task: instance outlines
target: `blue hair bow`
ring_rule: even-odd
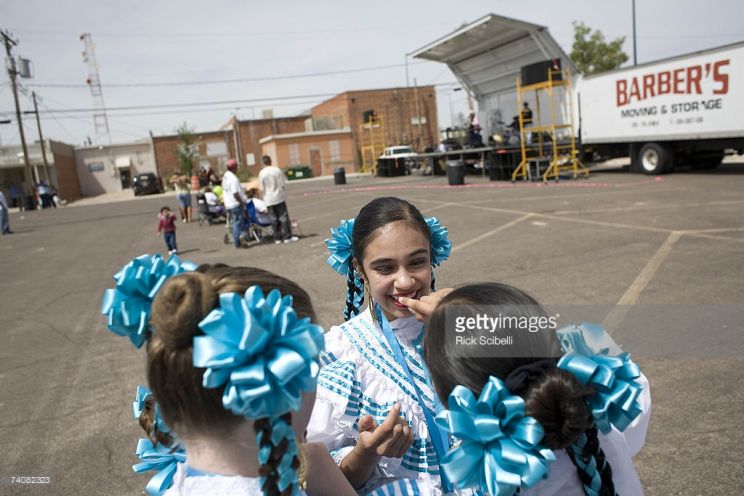
[[[135,473],[140,473],[148,471],[157,471],[157,473],[148,483],[146,487],[146,491],[149,496],[158,496],[163,494],[172,484],[173,479],[178,463],[182,463],[186,461],[186,453],[180,450],[175,451],[162,445],[155,447],[149,439],[140,439],[137,446],[136,453],[142,462],[132,466]]]
[[[198,324],[205,335],[194,337],[193,366],[206,369],[202,382],[205,388],[214,388],[226,384],[223,396],[223,405],[233,413],[253,419],[278,416],[300,408],[302,392],[314,391],[319,370],[318,357],[324,346],[323,329],[306,318],[299,319],[292,307],[292,296],[283,296],[274,288],[265,298],[260,286],[251,286],[242,298],[239,293],[224,293],[220,295],[220,307],[213,310]]]
[[[448,229],[440,224],[439,219],[435,217],[424,218],[430,230],[431,246],[431,262],[432,266],[437,266],[449,258],[451,252],[452,244],[448,237]]]
[[[491,496],[508,496],[514,494],[520,487],[528,488],[547,476],[550,462],[556,461],[552,450],[539,445],[545,431],[535,418],[525,416],[524,400],[511,394],[499,378],[490,377],[477,400],[472,392],[463,386],[456,386],[450,394],[448,404],[451,409],[441,412],[436,421],[456,438],[462,440],[462,444],[450,450],[440,463],[448,479],[460,489],[474,487],[487,490]]]
[[[331,229],[331,238],[325,240],[325,243],[330,253],[327,263],[334,271],[344,276],[348,274],[349,270],[349,266],[352,256],[352,235],[355,218],[346,220],[342,220],[339,226]]]
[[[558,367],[571,373],[583,384],[594,386],[596,393],[586,400],[599,430],[605,434],[609,432],[612,426],[622,432],[643,411],[639,401],[643,386],[636,381],[640,376],[640,368],[630,358],[630,353],[622,353],[616,356],[609,355],[609,349],[592,350],[585,340],[585,334],[596,339],[598,331],[605,332],[601,327],[594,324],[583,323],[578,326],[572,324],[556,331],[566,354],[558,362]]]
[[[101,313],[107,316],[107,325],[110,330],[118,335],[128,337],[135,347],[140,348],[147,337],[152,300],[167,279],[182,272],[195,270],[197,266],[193,263],[188,261],[181,262],[177,256],[173,255],[165,262],[159,254],[152,256],[146,254],[135,258],[114,275],[117,287],[105,290],[102,304]]]

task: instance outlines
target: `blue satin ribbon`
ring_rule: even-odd
[[[459,489],[468,488],[486,489],[491,496],[511,496],[520,488],[528,488],[548,476],[550,463],[556,460],[553,451],[540,445],[544,432],[542,426],[532,417],[525,416],[525,407],[523,399],[511,394],[499,378],[490,377],[477,400],[470,390],[462,386],[456,386],[448,398],[449,410],[437,415],[437,422],[463,443],[459,446],[452,448],[442,461],[443,470],[447,476]]]
[[[440,224],[439,219],[435,217],[427,217],[425,220],[430,230],[431,248],[431,265],[436,267],[449,258],[451,252],[452,244],[448,237],[448,229]]]
[[[149,439],[140,439],[137,446],[136,455],[143,461],[132,466],[135,473],[140,473],[150,471],[157,471],[157,473],[148,483],[146,487],[146,491],[149,496],[158,496],[163,494],[172,484],[178,463],[182,463],[186,461],[186,453],[180,450],[173,452],[168,448],[161,445],[155,448]]]
[[[596,343],[601,341],[598,331],[605,332],[600,326],[584,323],[579,326],[569,325],[556,332],[566,353],[558,362],[558,367],[571,373],[583,384],[594,386],[596,393],[586,400],[600,432],[607,434],[613,426],[620,431],[624,431],[643,410],[639,401],[642,391],[642,385],[636,381],[640,376],[640,368],[630,358],[630,353],[622,353],[616,356],[611,356],[608,349],[592,350],[585,340],[585,333],[589,334]]]
[[[162,417],[158,403],[153,400],[154,419],[155,433],[161,432],[168,435],[173,441],[170,447],[173,448],[178,447],[180,443],[175,434],[165,422]],[[138,384],[135,399],[132,405],[134,419],[138,421],[145,407],[145,403],[152,394],[152,392],[147,388]]]
[[[327,263],[332,269],[341,275],[347,275],[352,257],[352,235],[355,218],[346,220],[342,220],[339,226],[331,229],[331,238],[325,240],[325,243],[330,253]]]
[[[264,465],[268,462],[273,447],[278,446],[285,438],[288,442],[287,448],[276,468],[279,477],[276,485],[281,493],[291,485],[297,482],[297,475],[295,471],[292,467],[293,459],[298,455],[299,449],[291,425],[280,418],[273,418],[272,423],[270,445],[261,447],[264,433],[260,431],[257,437],[257,442],[259,446],[258,460],[260,465]],[[293,489],[292,494],[297,494],[297,484]],[[264,478],[261,476],[261,483],[263,487]]]
[[[374,309],[377,319],[380,324],[383,334],[394,354],[397,362],[400,364],[404,371],[410,384],[417,395],[417,400],[424,414],[428,432],[430,437],[440,466],[449,446],[449,441],[446,432],[438,426],[434,415],[427,406],[423,399],[420,391],[416,384],[398,341],[388,321],[382,312],[380,306],[375,304]],[[445,492],[453,492],[452,484],[441,468],[439,469],[442,486]],[[434,390],[433,395],[435,412],[444,410]],[[430,375],[424,362],[422,364],[427,382]]]
[[[302,392],[314,392],[319,370],[318,357],[324,346],[323,329],[318,325],[311,323],[309,318],[298,318],[292,306],[292,296],[282,296],[276,288],[265,296],[259,286],[251,286],[242,298],[239,293],[224,293],[220,295],[220,306],[211,311],[198,325],[205,335],[194,337],[193,354],[193,366],[206,369],[202,382],[205,388],[215,388],[226,384],[223,396],[223,405],[233,413],[253,419],[278,416],[300,408]]]
[[[107,326],[113,332],[119,335],[128,337],[135,347],[140,348],[147,337],[152,301],[154,297],[168,278],[186,271],[193,271],[197,267],[194,263],[187,261],[181,262],[177,256],[173,255],[165,262],[159,254],[152,256],[146,254],[135,258],[114,275],[116,283],[115,288],[105,290],[101,309],[101,313],[107,316]]]

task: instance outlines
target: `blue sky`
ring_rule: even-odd
[[[356,2],[286,0],[282,2],[209,0],[103,2],[83,0],[3,0],[0,4],[0,28],[10,30],[19,42],[13,53],[32,60],[36,77],[22,81],[28,93],[21,95],[21,108],[30,110],[31,89],[39,95],[43,109],[90,108],[93,100],[87,87],[52,87],[43,85],[84,84],[87,76],[80,33],[92,33],[107,108],[161,104],[269,99],[296,97],[300,98],[210,105],[202,107],[109,111],[109,124],[114,143],[145,138],[150,130],[157,135],[171,133],[183,121],[201,131],[216,129],[235,114],[242,118],[260,117],[262,109],[272,108],[275,115],[294,115],[324,100],[323,96],[354,89],[405,86],[404,55],[490,12],[546,26],[566,52],[570,52],[575,19],[603,32],[608,39],[626,35],[625,51],[631,56],[631,0],[607,1],[447,1],[431,0]],[[703,3],[690,0],[636,0],[639,63],[744,40],[744,2],[733,0],[710,0]],[[412,61],[409,69],[411,82],[437,85],[440,128],[450,124],[450,99],[454,115],[466,108],[463,92],[454,92],[455,78],[445,66],[437,63]],[[44,136],[76,145],[94,135],[92,113],[43,118]],[[0,111],[12,110],[14,105],[5,73],[0,80]],[[4,145],[20,142],[16,123],[0,125],[0,139]],[[39,138],[31,115],[23,119],[28,142]],[[164,86],[142,86],[149,83],[199,83]],[[209,81],[242,79],[237,83],[205,84]],[[306,77],[293,76],[331,72],[337,74]],[[126,88],[106,85],[132,84]]]

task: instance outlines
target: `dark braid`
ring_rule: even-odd
[[[566,448],[569,457],[576,467],[578,475],[582,482],[585,494],[592,496],[615,496],[616,494],[612,477],[612,471],[603,451],[600,447],[596,425],[592,425],[576,442]]]
[[[299,483],[296,477],[294,482],[281,491],[278,485],[281,475],[278,469],[285,454],[290,448],[290,439],[283,437],[276,446],[272,444],[272,432],[275,422],[284,422],[291,425],[291,414],[288,413],[275,420],[267,418],[255,420],[253,424],[256,433],[260,451],[268,450],[270,453],[266,462],[259,467],[259,472],[262,482],[262,491],[264,495],[271,496],[291,496],[295,489],[294,485]],[[300,462],[299,458],[296,454],[292,459],[291,467],[296,473],[300,467]]]
[[[357,315],[359,312],[364,301],[364,290],[363,283],[360,285],[361,277],[354,269],[353,263],[349,260],[349,269],[347,279],[347,283],[346,306],[344,310],[344,319],[348,320]]]

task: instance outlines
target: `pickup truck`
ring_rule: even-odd
[[[415,161],[414,158],[418,155],[408,146],[394,146],[385,148],[382,154],[378,159],[377,175],[383,177],[400,176],[410,174],[411,167]]]

